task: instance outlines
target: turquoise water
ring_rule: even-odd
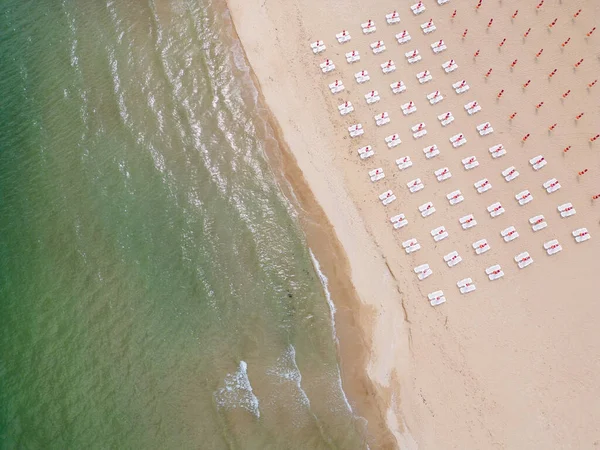
[[[364,422],[352,414],[341,387],[330,309],[292,209],[280,193],[264,157],[264,122],[256,113],[254,91],[222,5],[195,1],[98,1],[4,0],[0,18],[0,164],[0,449],[158,448],[203,449],[365,448]]]

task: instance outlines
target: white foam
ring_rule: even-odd
[[[234,374],[228,373],[224,380],[225,386],[217,390],[213,394],[219,408],[225,408],[232,409],[241,408],[245,409],[253,414],[258,418],[260,417],[259,403],[258,399],[254,394],[247,372],[247,363],[241,360],[238,369]]]
[[[335,326],[335,317],[336,309],[334,304],[331,298],[331,294],[328,288],[328,279],[322,271],[321,271],[319,263],[311,249],[309,247],[309,251],[312,262],[322,284],[330,312],[331,323],[332,329],[332,334],[335,341],[339,343],[336,333]]]
[[[277,359],[276,365],[272,368],[266,371],[268,374],[273,375],[285,381],[289,381],[295,384],[298,390],[300,397],[300,402],[310,410],[310,401],[306,393],[303,389],[301,384],[302,380],[302,376],[296,362],[296,354],[294,346],[290,344],[281,357]]]

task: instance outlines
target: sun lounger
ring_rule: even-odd
[[[323,41],[317,41],[310,44],[311,48],[314,54],[317,54],[322,52],[326,50],[326,47]]]
[[[404,115],[409,115],[415,112],[416,112],[417,109],[414,103],[413,102],[409,102],[402,105],[401,106],[402,110]]]
[[[489,148],[489,152],[493,159],[496,159],[503,156],[507,153],[502,144],[498,144]]]
[[[396,199],[396,197],[391,190],[389,190],[379,195],[379,198],[382,202],[385,207]]]
[[[428,264],[423,264],[414,268],[414,272],[418,275],[419,280],[421,280],[421,281],[425,279],[432,274],[432,270],[430,268]]]
[[[476,187],[477,192],[481,194],[491,189],[492,187],[491,183],[485,178],[481,180],[480,180],[475,183],[474,184],[475,189]]]
[[[393,225],[394,229],[399,229],[407,225],[408,223],[407,219],[406,219],[404,214],[400,214],[390,218],[390,220]]]
[[[440,121],[441,125],[445,127],[454,121],[454,118],[451,112],[447,112],[437,116],[439,121]]]
[[[385,113],[378,114],[374,116],[374,120],[375,120],[377,126],[382,126],[389,123],[390,121],[389,116],[387,112],[383,112]]]
[[[486,122],[481,124],[476,127],[481,137],[494,132],[492,131],[494,131],[489,122]]]
[[[586,241],[591,237],[587,229],[588,228],[580,228],[578,229],[573,231],[572,234],[578,244],[579,243]]]
[[[394,94],[397,94],[405,91],[407,89],[406,88],[405,84],[401,81],[398,82],[392,83],[391,82],[390,87],[391,89]]]
[[[528,266],[532,263],[533,263],[533,259],[531,257],[528,252],[523,252],[514,257],[515,262],[517,263],[519,268],[522,269]]]
[[[401,141],[398,134],[394,134],[392,135],[388,136],[384,139],[387,145],[389,149],[393,148],[401,143]]]
[[[344,90],[345,88],[343,82],[340,80],[334,80],[336,81],[330,84],[329,83],[329,88],[332,93],[332,94],[336,94]]]
[[[469,90],[470,88],[468,84],[467,85],[465,80],[462,80],[457,82],[452,85],[455,90],[456,94],[461,94]]]
[[[547,224],[543,215],[539,215],[532,217],[529,220],[530,225],[531,223],[532,229],[535,233],[536,232],[541,230],[547,227]]]
[[[396,39],[399,44],[403,44],[407,43],[411,41],[411,36],[406,29],[404,31],[395,35]]]
[[[466,294],[475,290],[476,290],[476,287],[471,278],[466,278],[457,282],[457,286],[462,294]]]
[[[434,213],[435,213],[436,210],[432,202],[428,202],[418,207],[422,217],[427,217]]]
[[[416,15],[420,14],[426,10],[425,6],[422,2],[422,1],[417,2],[419,3],[414,4],[410,7],[415,16]]]
[[[374,155],[374,151],[372,149],[371,145],[367,145],[358,149],[359,157],[360,155],[361,159],[366,159]]]
[[[494,218],[504,213],[505,211],[500,202],[496,202],[491,205],[487,207],[487,211],[489,212],[491,217]]]
[[[327,59],[322,64],[321,62],[320,67],[323,73],[327,73],[332,71],[335,69],[335,65],[331,60]]]
[[[475,156],[470,156],[461,160],[462,163],[465,169],[466,170],[470,170],[478,166],[479,166],[479,162],[477,160]]]
[[[447,48],[443,40],[439,40],[441,41],[437,41],[431,44],[431,47],[434,53],[437,54],[442,52],[447,49]]]
[[[416,63],[422,59],[420,55],[418,50],[414,50],[405,53],[405,56],[410,65],[411,64]]]
[[[425,123],[419,123],[411,127],[411,129],[413,133],[416,132],[423,130],[425,127],[426,126]]]
[[[455,149],[465,144],[467,141],[463,134],[460,133],[453,136],[449,139]]]
[[[440,182],[441,182],[448,179],[452,176],[450,171],[447,167],[437,169],[434,173],[439,183]]]
[[[381,53],[386,50],[386,48],[384,42],[380,40],[370,44],[370,46],[374,54],[378,54]]]
[[[428,294],[428,298],[431,306],[437,306],[441,304],[446,302],[446,299],[443,293],[444,292],[440,290]]]
[[[370,92],[364,95],[367,104],[373,104],[379,101],[380,101],[380,95],[379,97],[378,91],[374,90],[375,91],[370,91]]]
[[[466,230],[473,227],[477,225],[477,223],[475,219],[474,218],[473,214],[469,214],[458,219],[461,225],[461,227],[465,230]]]
[[[428,34],[434,32],[436,29],[436,27],[432,20],[429,21],[420,25],[421,28],[424,34]]]
[[[444,69],[446,73],[449,73],[457,69],[458,67],[457,63],[453,60],[449,60],[442,64],[442,68]]]
[[[514,166],[512,166],[502,171],[502,174],[506,181],[509,182],[513,180],[519,176],[519,172],[516,170]]]
[[[413,238],[403,242],[402,245],[405,250],[407,254],[409,254],[418,250],[421,248],[416,239]]]
[[[481,106],[475,101],[471,101],[464,105],[464,109],[468,112],[469,115],[472,115],[480,111],[481,111]]]
[[[500,265],[496,264],[487,268],[486,269],[485,271],[488,276],[489,280],[492,281],[496,280],[504,276],[504,272],[502,270]]]
[[[435,91],[427,95],[427,98],[432,106],[438,103],[444,99],[443,95],[438,91]]]
[[[432,77],[429,71],[428,70],[424,70],[426,71],[419,72],[416,76],[420,84],[423,84],[432,80]]]
[[[382,70],[383,73],[386,74],[390,73],[396,70],[396,67],[393,61],[392,60],[388,60],[387,62],[381,64],[380,66]]]
[[[420,179],[421,178],[417,178],[417,179],[410,181],[407,185],[411,193],[415,193],[423,189],[424,185]]]
[[[405,156],[396,160],[396,163],[398,167],[401,171],[406,169],[412,166],[413,164],[409,156]]]
[[[561,251],[562,251],[562,247],[557,239],[553,239],[544,243],[544,248],[549,256],[551,256]]]
[[[532,165],[533,169],[537,171],[543,167],[547,164],[547,162],[542,155],[539,155],[529,160],[530,164]]]
[[[476,252],[477,256],[478,255],[482,254],[490,250],[490,247],[486,239],[482,239],[473,243],[472,246]]]
[[[352,138],[360,136],[365,133],[361,123],[348,127],[348,131],[350,135]]]
[[[370,75],[369,77],[368,71],[364,70],[359,72],[358,72],[354,75],[356,80],[358,84],[361,84],[366,82],[370,80]]]
[[[354,109],[351,103],[350,102],[346,102],[338,106],[338,109],[341,115],[343,116],[348,114],[354,111]]]
[[[433,237],[435,242],[438,242],[448,237],[448,233],[444,227],[442,226],[441,226],[434,229],[430,232],[431,236]]]
[[[438,5],[442,5],[449,2],[449,0],[437,0]]]
[[[549,194],[554,192],[561,188],[561,187],[560,183],[555,179],[557,178],[553,178],[543,183],[543,186]]]
[[[519,237],[519,234],[514,226],[511,226],[501,231],[501,235],[503,238],[505,242],[509,242]]]
[[[515,195],[516,200],[518,201],[519,205],[523,206],[531,201],[532,201],[533,197],[529,190],[525,190]]]
[[[343,31],[337,34],[336,33],[336,38],[338,41],[338,43],[342,44],[351,40],[351,37],[349,33],[345,30],[343,30]]]
[[[376,27],[374,22],[372,20],[368,20],[370,21],[361,24],[361,27],[364,34],[368,34],[372,33],[376,31]]]
[[[459,255],[457,251],[452,251],[452,252],[448,254],[443,257],[445,262],[446,262],[449,267],[452,267],[456,265],[462,261],[462,257]]]
[[[360,55],[358,51],[353,51],[345,54],[346,59],[348,63],[352,63],[360,61]]]
[[[379,168],[369,171],[369,176],[372,182],[375,182],[380,180],[384,178],[386,176],[385,175],[382,168]]]
[[[560,213],[561,217],[565,218],[573,215],[576,214],[576,211],[571,203],[564,203],[566,204],[559,205],[557,208]]]
[[[430,159],[440,154],[440,152],[436,145],[435,144],[428,147],[423,148],[423,151],[427,159]]]
[[[386,20],[388,24],[394,24],[400,22],[400,18],[398,13],[395,11],[391,12],[393,13],[386,14]]]
[[[460,190],[456,190],[446,195],[447,198],[451,206],[452,205],[453,206],[464,201],[464,198]]]

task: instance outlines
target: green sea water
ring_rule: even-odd
[[[202,0],[3,0],[0,11],[0,449],[349,449],[366,447],[364,421],[353,414],[341,387],[330,305],[291,206],[282,195],[267,164],[261,134],[266,124],[256,112],[256,94],[223,5]]]

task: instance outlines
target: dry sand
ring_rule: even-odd
[[[600,193],[600,141],[588,141],[600,131],[600,85],[586,87],[600,76],[600,30],[586,38],[600,16],[600,2],[546,0],[538,11],[535,1],[483,1],[480,9],[474,9],[477,2],[452,0],[442,7],[432,0],[424,1],[428,11],[415,18],[408,6],[385,0],[374,3],[355,0],[228,0],[232,19],[265,98],[304,177],[334,229],[348,259],[351,279],[362,305],[351,312],[369,349],[368,370],[376,402],[398,447],[429,449],[547,448],[576,449],[600,447],[600,336],[595,327],[600,311],[600,281],[596,276],[600,246],[600,199],[593,203],[591,196]],[[371,448],[392,446],[372,419]],[[427,303],[427,293],[442,289],[448,302],[434,308]],[[534,234],[527,219],[543,213],[549,227]],[[455,282],[471,276],[478,289],[462,296]],[[497,262],[506,275],[498,281],[489,281],[484,270]],[[576,245],[570,231],[586,226],[593,238]],[[513,224],[521,236],[510,243],[503,242],[499,231]],[[434,275],[419,282],[412,268],[428,262]],[[470,245],[479,238],[487,238],[492,250],[477,256]],[[527,250],[535,262],[519,271],[513,257]],[[556,206],[571,201],[578,212],[570,218],[560,218]],[[349,139],[346,128],[359,121],[366,128],[363,138]],[[455,189],[461,189],[466,201],[451,207],[444,196]],[[564,250],[548,257],[542,244],[556,237]],[[441,257],[456,249],[464,261],[449,269]],[[425,121],[428,134],[417,141],[411,137],[410,126]],[[410,225],[395,231],[388,218],[404,212]],[[415,237],[423,248],[407,256],[400,243]],[[450,237],[435,244],[429,231],[444,224]],[[391,188],[399,199],[385,208],[376,197]],[[457,219],[472,212],[479,225],[464,231]],[[485,208],[498,200],[507,212],[493,220]],[[372,144],[376,154],[365,162],[358,157],[357,147]],[[374,125],[373,115],[387,110],[392,123],[379,128]],[[536,173],[527,161],[541,153],[549,163]],[[405,183],[420,176],[426,188],[410,195]],[[347,90],[333,96],[326,86],[337,78],[343,80]],[[384,137],[397,132],[404,143],[391,150],[385,146]],[[563,188],[548,195],[541,184],[555,176]],[[513,164],[521,176],[507,184],[500,172]],[[379,90],[382,101],[367,107],[363,95],[373,89]],[[393,161],[408,154],[415,164],[401,173]],[[534,201],[520,207],[513,196],[528,188]],[[480,113],[469,117],[462,106],[473,99],[483,107]],[[363,68],[369,71],[372,81],[359,86],[352,75]],[[438,211],[422,219],[417,207],[431,200]],[[492,190],[478,195],[472,183],[488,177]],[[462,132],[469,143],[454,150],[447,139]],[[438,183],[432,171],[448,166],[453,178]],[[371,184],[367,171],[382,166],[387,177]],[[461,159],[475,154],[481,165],[465,172]],[[387,26],[384,15],[399,7],[401,23]],[[373,19],[378,31],[365,37],[361,32],[360,23]],[[474,127],[489,120],[495,132],[481,138]],[[502,143],[508,154],[492,160],[487,148]],[[423,60],[410,66],[403,53],[418,48]],[[356,111],[342,119],[337,106],[349,99]],[[433,81],[420,86],[414,74],[427,69],[433,74]],[[427,161],[422,148],[436,143],[442,154]],[[456,120],[443,129],[436,116],[451,110]],[[405,118],[399,105],[413,100],[419,111]],[[408,88],[403,94],[392,95],[389,84],[402,79]],[[318,65],[329,57],[337,66],[331,74],[322,74]],[[388,50],[373,56],[368,44],[383,39]],[[457,96],[451,84],[465,78],[471,89]],[[323,267],[330,278],[347,276],[329,261]],[[421,32],[420,24],[432,18],[438,30],[426,36]],[[392,58],[398,70],[385,76],[378,65]],[[431,107],[425,95],[439,89],[445,99]],[[400,46],[393,36],[406,28],[413,41]],[[449,49],[435,56],[429,45],[442,38]],[[309,44],[324,39],[327,51],[313,56]],[[351,400],[359,409],[374,406],[351,391]],[[454,58],[460,67],[446,75],[440,64]],[[340,46],[334,36],[345,28],[353,40]],[[344,53],[359,50],[362,61],[348,65]],[[353,375],[342,352],[345,386]],[[573,65],[583,57],[584,61],[576,70]],[[483,76],[492,67],[490,78]]]

